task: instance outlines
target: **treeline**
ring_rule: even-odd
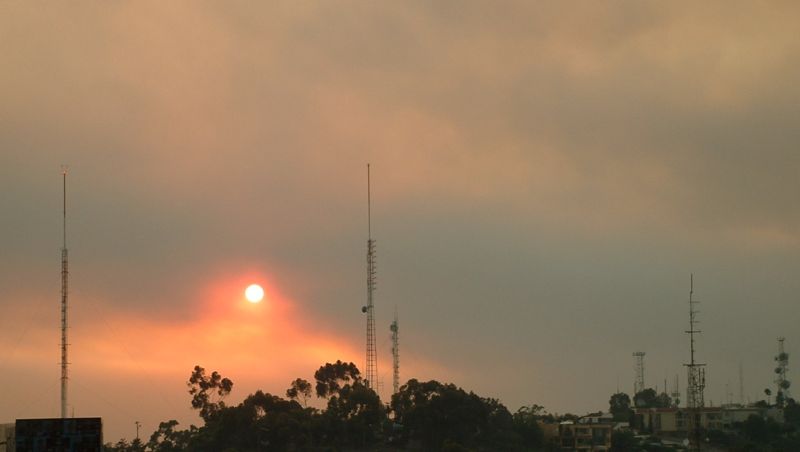
[[[176,420],[162,422],[147,442],[136,440],[130,443],[124,440],[104,446],[107,452],[174,452],[179,451],[210,452],[375,450],[525,451],[543,449],[543,433],[537,421],[542,415],[541,406],[525,407],[513,414],[497,399],[481,397],[454,385],[432,381],[409,380],[386,405],[370,387],[354,364],[339,361],[323,365],[315,372],[313,383],[300,378],[293,381],[283,397],[259,391],[250,395],[237,405],[229,407],[224,400],[233,387],[233,382],[216,372],[209,374],[200,366],[195,367],[188,381],[192,407],[197,410],[204,423],[201,427],[193,426],[180,430]],[[327,400],[325,409],[309,408],[307,401],[314,396]]]

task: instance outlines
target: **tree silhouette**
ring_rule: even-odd
[[[620,392],[612,395],[609,401],[609,411],[613,416],[615,421],[628,422],[631,416],[631,401],[628,395]]]
[[[445,445],[492,450],[511,450],[520,443],[521,439],[514,429],[513,418],[505,406],[495,399],[482,398],[471,392],[467,392],[452,384],[444,384],[434,381],[420,382],[413,378],[402,386],[397,394],[393,395],[391,405],[396,421],[404,426],[404,431],[409,440],[419,441],[426,450],[441,450]]]
[[[341,388],[343,384],[354,382],[354,383],[362,380],[360,372],[354,363],[347,363],[337,360],[335,364],[327,363],[316,371],[314,375],[316,382],[315,390],[317,397],[324,398],[328,398],[332,395],[336,394]]]
[[[425,450],[505,450],[510,451],[535,450],[542,447],[542,433],[538,423],[545,417],[540,406],[523,407],[513,417],[499,400],[481,397],[451,384],[410,380],[393,398],[391,405],[395,417],[390,421],[387,410],[376,392],[367,386],[355,364],[338,361],[321,366],[315,373],[316,395],[327,400],[326,409],[304,408],[297,400],[305,402],[312,392],[312,383],[300,378],[295,379],[286,393],[287,399],[259,391],[249,395],[238,405],[228,406],[221,400],[230,393],[234,382],[215,371],[208,375],[202,366],[195,366],[187,383],[192,407],[200,411],[204,425],[183,430],[177,430],[178,422],[174,420],[161,423],[145,445],[137,440],[131,443],[124,440],[103,446],[106,452],[229,452],[356,450],[380,450],[387,445],[394,450],[405,442],[414,451],[420,446]]]
[[[306,407],[307,405],[307,399],[311,396],[312,392],[312,388],[311,384],[307,381],[301,378],[297,378],[296,380],[292,381],[290,387],[286,392],[286,396],[291,400],[297,400],[298,398],[302,399],[303,406]]]
[[[200,410],[200,416],[207,422],[213,416],[226,406],[222,399],[230,393],[233,383],[230,379],[222,377],[217,371],[213,371],[210,376],[205,376],[205,369],[196,364],[187,384],[189,390],[189,394],[193,396],[191,403],[193,408]]]
[[[670,396],[665,393],[657,394],[655,390],[651,388],[648,388],[641,391],[634,396],[634,403],[635,407],[644,408],[663,408],[671,406],[672,401]]]
[[[196,426],[191,426],[189,430],[176,430],[175,427],[179,424],[175,419],[169,421],[160,423],[158,428],[151,436],[147,446],[147,451],[158,452],[178,452],[186,450],[189,446],[189,442],[194,434],[197,430]]]
[[[543,444],[543,431],[539,425],[539,421],[544,410],[544,407],[535,404],[533,405],[520,407],[517,412],[513,414],[514,429],[521,438],[524,445],[529,448],[536,449],[541,448]]]

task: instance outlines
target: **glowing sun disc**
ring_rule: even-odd
[[[252,284],[246,288],[245,292],[245,296],[248,301],[252,303],[256,303],[260,302],[263,298],[264,294],[264,290],[260,285],[256,284]]]

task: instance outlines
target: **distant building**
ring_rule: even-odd
[[[580,451],[609,451],[611,448],[611,437],[615,424],[611,415],[599,413],[582,417],[575,422],[571,421],[566,421],[559,424],[559,446],[561,450]]]
[[[102,432],[102,422],[100,418],[53,418],[49,419],[17,419],[15,426],[15,452],[48,452],[52,451],[65,452],[102,452],[103,443]]]
[[[669,407],[665,408],[636,408],[634,426],[638,430],[655,434],[663,433],[668,434],[686,432],[689,420],[689,412],[686,408],[676,407]],[[707,430],[729,430],[733,428],[734,424],[745,421],[749,416],[754,415],[771,418],[779,422],[783,422],[783,417],[779,410],[754,407],[725,406],[727,407],[705,407],[700,410],[699,426]]]
[[[15,452],[15,423],[5,423],[0,425],[0,452]]]

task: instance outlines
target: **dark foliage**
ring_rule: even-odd
[[[296,401],[288,401],[277,396],[259,391],[248,397],[236,407],[224,407],[196,433],[190,442],[188,450],[203,452],[222,451],[228,449],[244,452],[278,450],[295,450],[307,448],[311,443],[311,411],[302,408]]]
[[[436,381],[420,382],[413,378],[400,388],[400,392],[393,396],[391,406],[396,422],[402,425],[408,441],[421,444],[424,448],[433,450],[445,448],[462,447],[498,450],[514,450],[521,445],[522,439],[515,427],[513,418],[507,409],[498,400],[482,398],[472,392],[468,393],[452,384],[443,384]]]
[[[337,360],[335,364],[327,363],[318,369],[314,375],[316,382],[315,388],[317,397],[323,398],[327,398],[336,393],[345,384],[352,382],[361,382],[360,372],[354,363],[347,363]]]
[[[260,391],[250,395],[237,405],[229,406],[221,401],[232,390],[233,382],[216,372],[206,375],[205,369],[196,365],[188,381],[192,407],[198,410],[205,425],[179,430],[176,420],[162,422],[147,443],[121,441],[104,446],[107,452],[179,452],[334,451],[369,450],[399,450],[404,447],[411,450],[492,451],[520,451],[543,450],[543,435],[539,423],[548,416],[538,404],[522,408],[513,415],[496,399],[481,397],[451,384],[410,380],[393,398],[391,405],[392,419],[376,393],[368,387],[354,364],[339,361],[321,366],[315,374],[317,396],[328,400],[325,410],[305,407],[298,402],[311,396],[312,384],[299,378],[292,382],[286,394],[289,400]]]
[[[193,396],[191,403],[193,408],[200,410],[200,416],[207,422],[218,412],[226,407],[222,399],[229,394],[232,389],[233,383],[229,378],[223,378],[218,372],[213,371],[210,377],[205,375],[205,369],[196,365],[187,383],[189,389],[189,393]]]
[[[800,428],[800,405],[794,399],[790,398],[786,401],[786,406],[784,409],[784,418],[787,423],[797,428]]]
[[[727,434],[724,439],[710,438],[714,444],[735,452],[743,452],[747,451],[764,452],[793,451],[800,450],[800,432],[795,424],[789,421],[782,425],[772,419],[752,414],[746,421],[734,425],[735,430],[734,434]]]
[[[297,378],[297,379],[291,382],[290,388],[286,390],[286,396],[291,400],[302,400],[304,408],[307,405],[307,399],[311,396],[312,392],[312,388],[311,384],[307,381],[301,378]]]
[[[513,421],[514,429],[520,439],[523,446],[530,449],[538,449],[542,447],[544,443],[544,438],[542,428],[538,425],[544,408],[536,404],[531,406],[522,406],[513,416]]]
[[[632,452],[640,450],[639,443],[636,439],[632,431],[627,430],[625,431],[616,431],[612,433],[611,441],[612,445],[611,452]]]
[[[647,388],[634,395],[634,407],[645,408],[659,408],[668,407],[672,405],[671,397],[665,393],[657,394],[655,390],[651,388]]]
[[[333,394],[329,394],[327,409],[321,414],[321,439],[323,443],[331,445],[344,446],[350,445],[360,447],[364,447],[379,440],[385,416],[385,410],[377,394],[370,388],[366,387],[362,380],[357,380],[352,385],[346,384],[341,387]]]
[[[612,395],[609,401],[609,411],[613,416],[615,421],[622,422],[630,422],[632,414],[630,397],[627,394],[619,392]]]

